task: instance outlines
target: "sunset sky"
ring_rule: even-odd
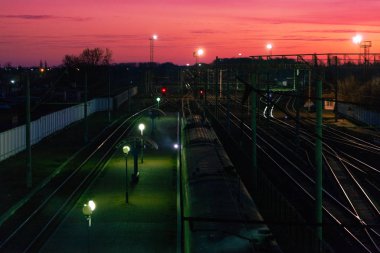
[[[352,43],[352,37],[359,32],[365,41],[372,41],[371,52],[380,52],[380,0],[204,0],[63,0],[0,0],[0,65],[10,62],[14,66],[21,65],[25,66],[38,65],[40,60],[47,61],[49,65],[60,65],[65,54],[78,54],[85,48],[101,47],[111,49],[113,53],[113,62],[149,62],[149,39],[154,33],[159,36],[154,48],[154,60],[159,63],[168,62],[179,64],[194,63],[193,52],[199,47],[204,48],[205,54],[201,61],[210,62],[217,57],[237,57],[240,52],[244,56],[268,54],[265,45],[269,42],[273,44],[272,54],[319,53],[359,53],[359,46]]]

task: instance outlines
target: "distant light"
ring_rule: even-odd
[[[268,43],[266,46],[267,49],[270,50],[271,50],[273,46],[272,45],[271,43]]]
[[[180,146],[176,143],[173,145],[174,149],[178,149],[179,147]]]
[[[352,39],[353,43],[356,44],[360,44],[362,40],[362,36],[359,34],[355,35]]]
[[[156,100],[158,102],[160,102],[161,98],[160,100],[160,97],[157,97]]]
[[[188,64],[187,62],[186,66],[190,66],[189,62]]]
[[[13,84],[15,84],[15,80],[11,80],[9,81]]]
[[[238,53],[238,56],[242,56],[242,53]]]
[[[201,66],[203,64],[199,63],[198,66]]]
[[[199,49],[198,49],[196,53],[198,57],[199,56],[202,56],[204,54],[204,50],[201,48]]]
[[[155,33],[152,37],[153,40],[157,40],[158,38],[158,37]]]
[[[46,70],[44,68],[40,68],[40,72],[42,73]]]

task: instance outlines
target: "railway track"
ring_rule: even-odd
[[[34,252],[38,250],[63,219],[68,211],[71,210],[80,196],[91,183],[99,176],[103,169],[105,164],[114,151],[114,146],[129,132],[135,121],[139,119],[143,113],[151,108],[152,106],[134,114],[130,117],[119,121],[110,127],[94,140],[71,161],[67,165],[64,169],[34,195],[30,199],[27,203],[16,211],[0,228],[0,252]]]
[[[379,252],[378,242],[380,241],[378,229],[379,219],[378,209],[373,197],[368,199],[368,194],[355,176],[351,174],[361,174],[367,175],[370,170],[372,176],[378,172],[376,168],[357,158],[352,158],[353,156],[330,147],[325,141],[324,146],[324,156],[325,166],[330,168],[330,172],[333,178],[338,178],[341,180],[335,180],[339,189],[346,189],[343,195],[347,196],[342,200],[341,196],[335,196],[335,192],[330,193],[324,188],[324,201],[323,203],[325,214],[340,227],[342,228],[347,237],[354,241],[360,252]],[[295,127],[283,121],[276,120],[271,117],[271,124],[277,124],[276,127],[262,129],[258,128],[258,148],[270,158],[294,184],[298,186],[310,202],[314,201],[313,192],[315,187],[312,177],[314,173],[311,162],[309,162],[309,169],[305,169],[304,164],[299,165],[291,159],[300,160],[294,154],[294,150],[298,150],[296,146],[291,147],[292,140],[286,142],[286,146],[277,138],[275,139],[271,136],[287,136],[294,140]],[[346,143],[352,148],[353,145],[377,155],[378,150],[377,146],[358,139],[353,143],[352,139]],[[302,130],[300,135],[303,143],[308,145],[308,149],[303,160],[311,161],[307,154],[313,151],[314,138],[308,131]],[[236,128],[240,128],[240,130],[249,141],[251,137],[251,131],[249,126],[234,115],[229,115]],[[219,116],[226,115],[227,110],[220,105],[219,110]],[[340,134],[336,139],[341,142],[350,136],[342,137]],[[376,188],[376,181],[370,184],[372,188]],[[334,128],[334,135],[339,135]],[[359,181],[370,180],[368,177]],[[372,191],[378,191],[378,187]],[[351,169],[356,171],[351,173]]]

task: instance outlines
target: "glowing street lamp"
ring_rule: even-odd
[[[144,143],[143,136],[143,132],[145,128],[145,126],[142,122],[138,127],[141,132],[141,163],[143,163],[143,157]]]
[[[159,97],[156,98],[157,103],[157,107],[159,110],[159,105],[161,98]]]
[[[154,41],[158,39],[158,37],[155,33],[154,36],[153,34],[149,40],[150,40],[150,63],[153,63],[154,61]]]
[[[354,44],[360,45],[360,44],[362,40],[362,36],[359,34],[355,35],[352,39],[352,40]]]
[[[200,48],[198,49],[196,49],[198,50],[194,52],[193,55],[194,56],[196,60],[196,64],[198,64],[198,58],[202,56],[203,54],[204,56],[204,49]]]
[[[127,204],[129,199],[128,196],[128,157],[127,157],[129,152],[130,152],[131,149],[130,148],[128,145],[124,145],[122,149],[124,154],[125,154],[125,165],[126,181],[126,187],[125,198]]]
[[[142,122],[141,125],[140,123],[138,127],[141,132],[141,136],[143,136],[143,131],[145,130],[145,126]]]
[[[91,221],[91,216],[96,207],[96,205],[94,201],[93,200],[89,200],[88,203],[85,203],[82,209],[82,212],[83,214],[87,220],[88,221],[88,225],[87,230],[88,230],[87,237],[87,251],[90,252],[90,239],[89,241],[90,235],[90,228],[92,224]]]
[[[272,51],[273,45],[271,43],[267,43],[269,44],[266,44],[266,48],[269,52],[269,55],[272,55]]]
[[[91,201],[87,201],[89,202],[85,204],[84,205],[82,209],[82,212],[88,221],[88,226],[91,227],[91,216],[96,207],[96,205],[94,201],[93,200],[89,200]]]
[[[353,38],[352,36],[352,42],[357,45],[359,46],[359,52],[358,63],[360,63],[361,59],[361,54],[360,50],[362,42],[362,36],[360,34],[356,34]]]

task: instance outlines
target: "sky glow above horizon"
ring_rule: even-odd
[[[55,1],[39,0],[0,0],[1,5],[0,20],[0,65],[10,63],[14,66],[20,65],[25,66],[38,65],[41,59],[51,65],[60,65],[65,54],[79,55],[86,48],[109,48],[113,53],[113,62],[148,62],[150,57],[149,52],[149,38],[155,33],[159,37],[154,43],[154,60],[159,63],[170,62],[177,64],[195,63],[193,52],[202,47],[206,52],[199,61],[210,62],[217,56],[221,58],[238,57],[239,52],[244,56],[268,54],[267,43],[273,44],[272,55],[287,54],[318,53],[358,53],[360,48],[352,42],[352,37],[358,33],[363,36],[363,40],[372,42],[371,52],[380,52],[380,19],[377,12],[380,8],[380,0],[357,1],[353,0],[279,0],[275,1],[253,0],[194,0],[190,1],[178,0],[141,0],[137,1],[125,0],[59,0]]]

